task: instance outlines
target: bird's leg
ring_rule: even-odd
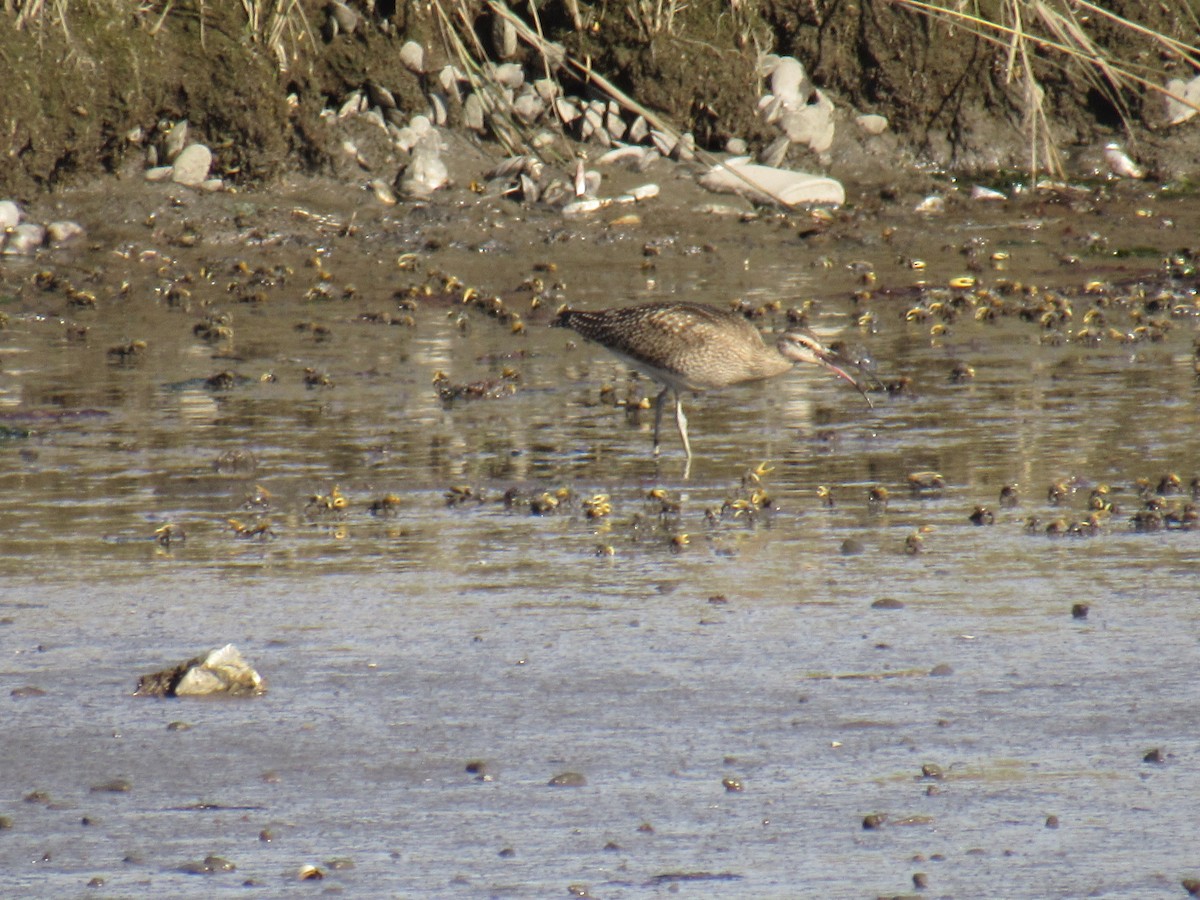
[[[675,404],[676,422],[684,447],[686,456],[690,463],[692,456],[687,431],[687,420],[683,411],[681,399],[677,390],[675,393]]]
[[[656,457],[660,454],[660,429],[663,410],[667,395],[670,390],[670,387],[664,387],[657,397],[655,407],[654,447],[653,452]]]

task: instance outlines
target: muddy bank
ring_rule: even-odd
[[[216,150],[215,173],[237,184],[261,183],[291,172],[348,174],[342,138],[322,122],[322,111],[337,110],[355,90],[387,97],[404,116],[428,113],[441,67],[451,63],[473,80],[472,64],[514,62],[555,82],[565,95],[604,96],[591,71],[695,139],[701,149],[722,150],[731,138],[744,141],[752,154],[769,149],[773,136],[758,111],[762,51],[795,55],[838,111],[838,138],[827,153],[793,144],[780,161],[804,169],[902,172],[920,166],[987,172],[1028,167],[1031,123],[1027,79],[1012,75],[1006,43],[982,39],[963,23],[939,23],[892,3],[734,4],[705,0],[653,15],[632,4],[588,7],[570,3],[548,3],[536,21],[522,8],[511,15],[546,45],[513,36],[494,8],[477,2],[426,8],[403,3],[329,7],[250,20],[240,7],[219,4],[64,8],[29,21],[20,10],[4,14],[11,26],[0,30],[0,58],[12,74],[0,98],[7,164],[0,168],[0,195],[24,198],[104,173],[140,173],[159,132],[173,121],[188,119],[195,137]],[[1032,53],[1029,71],[1042,87],[1042,117],[1036,121],[1072,165],[1095,166],[1095,148],[1127,131],[1143,161],[1162,179],[1193,173],[1200,153],[1194,125],[1166,129],[1161,95],[1105,85],[1041,46]],[[1150,66],[1155,83],[1192,74],[1178,57],[1132,28],[1099,17],[1084,23],[1100,52]],[[505,123],[498,116],[467,135],[502,156],[541,130],[570,131],[549,112],[536,121]],[[1188,19],[1163,6],[1123,3],[1140,25],[1186,42],[1194,38]],[[888,143],[872,153],[852,126],[858,113],[882,114],[892,124]],[[457,90],[444,90],[446,123],[460,127],[472,117]],[[426,49],[420,72],[405,63],[401,49],[411,39]],[[374,159],[375,174],[390,180],[400,164]]]

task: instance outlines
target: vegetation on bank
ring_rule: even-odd
[[[336,151],[319,114],[368,84],[383,85],[408,113],[424,110],[426,75],[413,74],[400,59],[400,47],[411,38],[426,47],[426,74],[452,63],[474,79],[489,78],[484,62],[509,58],[559,81],[568,93],[603,95],[695,136],[701,148],[720,149],[731,136],[747,139],[753,152],[766,140],[756,103],[762,91],[760,60],[767,52],[796,56],[840,108],[884,114],[914,155],[936,165],[973,169],[1003,166],[1056,170],[1064,147],[1109,135],[1132,134],[1152,152],[1165,142],[1164,90],[1169,78],[1191,79],[1200,68],[1196,15],[1187,0],[1151,4],[1122,0],[1102,6],[1082,0],[865,0],[857,4],[771,0],[551,0],[503,3],[498,0],[356,0],[246,0],[224,3],[201,0],[1,0],[0,63],[8,74],[0,102],[5,162],[0,168],[0,195],[21,197],[105,172],[134,171],[144,163],[148,138],[164,123],[184,118],[217,155],[219,175],[241,182],[263,181],[291,168],[323,169]],[[531,137],[516,124],[491,129],[511,149]]]

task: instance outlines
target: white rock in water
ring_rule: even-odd
[[[53,244],[58,244],[66,242],[82,235],[85,229],[79,224],[72,221],[56,221],[48,224],[46,230],[49,241]]]
[[[173,173],[173,166],[155,166],[146,170],[144,176],[147,181],[154,182],[160,182],[170,180]]]
[[[973,185],[971,192],[971,199],[977,201],[1004,201],[1009,198],[1002,192],[979,185]]]
[[[726,152],[736,156],[745,155],[748,149],[747,141],[738,137],[731,137],[727,140],[724,148]]]
[[[814,205],[842,205],[845,201],[845,190],[841,183],[830,178],[754,164],[747,158],[737,158],[712,168],[699,180],[702,186],[715,192],[739,194],[757,202],[769,202],[787,206]]]
[[[930,195],[922,200],[914,209],[914,212],[926,215],[939,215],[945,213],[945,198],[939,195]]]
[[[658,196],[660,192],[659,185],[652,183],[648,183],[632,188],[628,193],[632,196],[635,201],[641,201],[653,198]]]
[[[414,74],[423,74],[424,70],[424,50],[422,46],[416,42],[410,40],[404,44],[399,52],[399,57],[402,64]]]
[[[21,222],[21,214],[19,206],[16,202],[9,200],[0,201],[0,232],[15,227]]]
[[[595,212],[608,206],[610,201],[598,198],[586,198],[567,203],[562,209],[563,214],[568,215],[575,215]]]
[[[1175,125],[1187,121],[1196,115],[1200,104],[1200,75],[1185,83],[1180,79],[1173,79],[1167,82],[1166,89],[1172,96],[1165,97],[1168,125]]]
[[[218,192],[224,190],[226,185],[222,178],[209,178],[200,183],[198,187],[202,190],[212,193]]]
[[[863,114],[856,117],[856,124],[862,133],[871,136],[876,136],[881,134],[887,130],[889,123],[885,116],[873,114]]]
[[[1119,177],[1125,177],[1137,179],[1145,178],[1145,171],[1132,160],[1116,142],[1107,144],[1104,150],[1104,159],[1111,173]]]
[[[3,251],[4,255],[31,255],[46,242],[46,230],[42,225],[33,223],[24,223],[16,226],[8,232]]]
[[[499,59],[509,59],[517,53],[517,31],[512,22],[497,12],[493,12],[491,34],[493,47]]]
[[[248,664],[233,644],[229,644],[210,653],[200,665],[190,667],[175,687],[174,692],[178,696],[202,696],[216,693],[257,694],[265,690],[261,676]]]
[[[696,147],[694,135],[690,133],[684,133],[671,151],[672,158],[680,162],[689,162],[695,159],[695,151]]]
[[[781,166],[791,146],[791,142],[786,135],[781,135],[759,153],[759,160],[763,165],[774,168]]]
[[[174,161],[179,155],[187,144],[188,128],[188,120],[180,120],[172,125],[167,133],[164,143],[165,159],[169,162]]]
[[[533,87],[540,98],[547,104],[551,103],[559,96],[560,90],[558,83],[555,80],[547,78],[534,80]]]
[[[204,144],[191,144],[181,151],[174,164],[172,178],[176,183],[192,186],[198,185],[208,178],[209,173],[212,163],[212,153]]]

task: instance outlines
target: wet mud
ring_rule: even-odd
[[[1198,729],[1194,682],[1200,532],[1193,530],[1200,451],[1197,403],[1196,203],[1143,184],[1086,185],[992,204],[953,200],[941,217],[913,213],[920,196],[869,197],[833,215],[698,215],[709,198],[663,171],[664,197],[617,222],[617,214],[575,219],[455,188],[446,202],[385,207],[335,184],[298,180],[269,193],[197,195],[182,188],[126,182],[43,199],[42,220],[68,214],[88,229],[81,242],[4,265],[0,343],[0,633],[6,730],[0,746],[0,865],[13,895],[294,893],[333,889],[350,896],[897,896],[1180,896],[1199,872],[1190,861]],[[562,303],[585,309],[671,298],[740,306],[767,332],[800,318],[876,375],[872,409],[845,383],[809,370],[689,399],[692,471],[669,434],[660,460],[650,455],[654,385],[550,322]],[[139,675],[233,641],[271,686],[250,698],[135,698]]]

